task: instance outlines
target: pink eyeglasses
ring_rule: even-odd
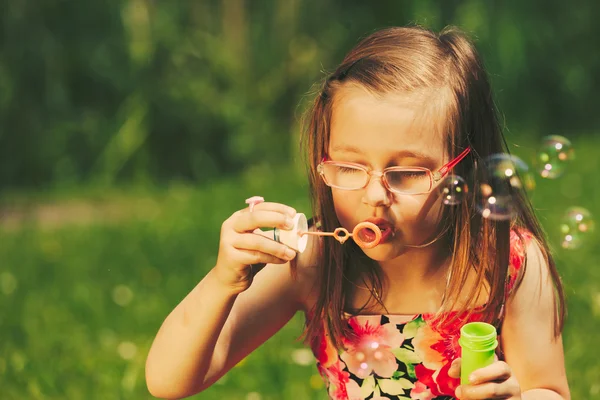
[[[365,188],[373,175],[381,178],[384,185],[389,191],[401,194],[422,194],[430,192],[433,188],[433,184],[439,181],[448,174],[448,172],[469,154],[471,148],[467,147],[462,153],[435,172],[423,167],[391,167],[387,168],[382,171],[375,171],[360,164],[345,162],[339,162],[328,160],[327,154],[316,168],[327,186],[345,190],[357,190]]]

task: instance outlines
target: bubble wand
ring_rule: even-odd
[[[273,233],[273,239],[276,241],[286,245],[297,252],[302,253],[306,248],[308,239],[308,235],[326,237],[333,237],[341,244],[345,243],[348,238],[352,237],[356,244],[361,247],[367,249],[377,246],[382,237],[382,233],[379,227],[372,222],[364,221],[357,224],[351,232],[342,227],[338,227],[332,232],[322,232],[318,231],[312,232],[308,230],[308,224],[306,216],[302,213],[297,213],[293,219],[293,228],[289,230],[282,230],[278,228],[274,228]],[[254,196],[246,200],[249,207],[251,213],[255,205],[264,201],[264,197]],[[374,235],[373,239],[365,239],[360,235],[364,230]]]

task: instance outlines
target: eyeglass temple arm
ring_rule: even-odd
[[[441,167],[437,174],[436,174],[439,178],[437,179],[440,179],[445,176],[448,172],[450,170],[455,166],[470,153],[471,149],[470,147],[467,147],[463,152],[458,155],[455,159],[451,161],[447,164]]]

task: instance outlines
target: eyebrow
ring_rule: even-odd
[[[408,157],[422,159],[426,160],[433,161],[433,158],[427,154],[416,151],[406,150],[402,150],[395,152],[396,156],[404,157]],[[359,147],[343,145],[339,145],[332,148],[332,152],[352,153],[353,154],[364,155],[364,153]]]

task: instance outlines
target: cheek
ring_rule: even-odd
[[[356,213],[357,210],[360,206],[360,198],[359,191],[340,191],[333,189],[332,194],[336,215],[342,226],[348,229],[348,226],[352,226],[357,222],[353,221],[358,217]]]
[[[437,224],[440,220],[443,209],[443,205],[440,197],[433,192],[425,195],[411,196],[402,196],[402,198],[397,199],[397,207],[399,216],[405,223],[426,224],[426,225]]]

